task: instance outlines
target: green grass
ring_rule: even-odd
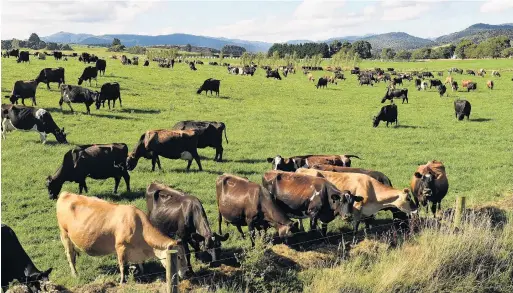
[[[265,78],[265,74],[260,68],[253,77],[229,75],[224,67],[198,65],[198,71],[192,73],[186,65],[177,63],[174,69],[161,69],[152,61],[149,67],[120,65],[120,60],[107,59],[106,77],[99,77],[98,89],[105,82],[120,82],[124,108],[91,110],[92,115],[85,115],[85,105],[74,104],[75,114],[71,114],[65,104],[61,113],[58,106],[60,94],[55,83],[50,91],[41,83],[37,93],[38,106],[49,110],[59,127],[65,127],[70,145],[57,145],[52,135],[47,145],[40,144],[38,133],[11,132],[2,143],[2,222],[11,226],[39,269],[54,268],[51,280],[72,288],[104,277],[118,278],[115,256],[99,258],[82,255],[78,258],[79,279],[72,278],[59,236],[55,212],[55,202],[48,199],[45,178],[57,169],[65,152],[77,144],[124,142],[132,149],[140,135],[148,129],[171,128],[177,121],[190,119],[222,121],[226,123],[229,144],[225,144],[224,163],[212,162],[216,150],[200,149],[204,172],[198,172],[194,163],[190,173],[184,173],[186,161],[161,159],[164,171],[151,172],[151,162],[143,159],[131,174],[132,194],[126,194],[124,182],[120,187],[121,195],[112,195],[114,179],[100,181],[88,179],[89,195],[146,209],[142,191],[155,179],[201,198],[213,228],[217,220],[215,193],[215,178],[223,172],[246,176],[256,182],[261,182],[261,176],[270,166],[264,159],[279,154],[286,156],[312,153],[327,154],[357,154],[364,159],[352,161],[354,166],[382,171],[389,176],[396,188],[408,187],[411,176],[418,164],[434,159],[444,161],[451,187],[442,207],[451,207],[456,196],[465,195],[470,205],[495,200],[511,192],[513,167],[512,60],[487,60],[414,62],[362,62],[361,68],[379,67],[383,68],[445,70],[454,66],[466,69],[501,69],[502,78],[494,78],[495,90],[486,90],[485,81],[490,78],[471,77],[479,83],[477,92],[449,92],[450,97],[440,98],[436,91],[418,92],[410,82],[405,85],[410,91],[410,104],[398,104],[400,127],[372,127],[371,119],[381,108],[380,100],[386,90],[383,83],[370,87],[357,85],[355,77],[348,74],[348,80],[319,91],[299,72],[280,81]],[[66,62],[48,58],[45,62],[31,57],[31,64],[18,64],[12,59],[2,59],[2,96],[8,95],[15,81],[34,79],[42,68],[64,66],[67,83],[75,85],[85,65],[72,58]],[[197,87],[210,76],[222,80],[220,98],[195,94]],[[468,99],[472,105],[471,121],[458,122],[454,117],[453,101],[456,97]],[[249,247],[249,240],[243,241],[235,230],[230,226],[231,237],[225,247]],[[79,48],[77,52],[87,51],[101,56],[122,55],[100,48]],[[78,184],[66,183],[62,189],[78,193]],[[330,225],[330,230],[337,230],[346,225],[338,220]],[[456,75],[457,82],[470,77]],[[314,72],[316,78],[327,73]]]

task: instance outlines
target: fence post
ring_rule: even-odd
[[[167,250],[166,259],[166,277],[167,289],[167,293],[178,293],[178,278],[177,259],[177,255],[178,251],[176,250]]]
[[[462,216],[465,209],[465,196],[458,196],[456,200],[456,208],[454,216],[454,227],[458,229],[461,223]]]

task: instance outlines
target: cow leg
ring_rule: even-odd
[[[156,157],[156,162],[159,168],[159,170],[163,170],[162,169],[160,161],[158,154]]]
[[[244,232],[242,231],[242,227],[239,225],[235,226],[237,227],[237,231],[239,231],[240,235],[242,238],[242,239],[246,239],[246,236],[244,236]],[[220,229],[219,231],[221,231]]]
[[[321,222],[321,232],[322,236],[326,237],[327,235],[327,230],[328,224],[326,223]]]
[[[130,176],[128,172],[128,171],[125,170],[123,174],[122,175],[124,179],[126,185],[127,191],[128,192],[130,192],[131,191],[130,186]]]
[[[219,235],[222,235],[222,216],[220,212],[218,212],[218,231]]]
[[[161,169],[160,162],[158,156],[159,155],[154,154],[152,157],[152,171],[155,171],[155,165],[158,164],[159,169]]]
[[[115,179],[114,194],[117,194],[118,189],[121,178],[122,177],[116,177],[113,179]]]
[[[305,230],[302,219],[298,219],[299,225],[299,230],[303,232],[305,231]]]
[[[123,284],[125,279],[124,265],[125,263],[125,253],[126,247],[122,244],[116,244],[115,247],[118,259],[118,263],[121,277],[120,284]]]
[[[355,244],[356,244],[356,236],[360,222],[361,217],[360,213],[355,213],[357,214],[353,214],[353,238],[352,243]]]
[[[88,105],[86,105],[87,112],[86,112],[89,116],[90,112],[90,106]]]
[[[25,106],[24,101],[25,98],[22,97],[22,102],[23,106]]]
[[[120,107],[122,107],[122,103],[121,96],[117,97],[119,98],[119,103]]]
[[[110,100],[107,100],[109,111],[111,109],[110,104]]]
[[[74,111],[71,105],[71,102],[67,102],[67,103],[70,108],[72,113],[74,113]]]
[[[66,256],[70,266],[72,275],[75,277],[77,276],[77,272],[75,267],[76,259],[76,254],[73,243],[72,242],[69,238],[65,231],[61,231],[60,238],[65,250]]]
[[[32,99],[32,106],[36,106],[37,105],[36,100],[36,98],[34,97],[30,98]]]
[[[250,219],[248,222],[248,228],[250,236],[251,244],[252,242],[252,247],[256,246],[255,245],[255,230],[254,225]]]
[[[47,89],[50,90],[50,86],[48,81],[46,84],[47,85]],[[59,87],[60,89],[60,85],[59,83]]]
[[[317,219],[314,215],[314,217],[310,218],[310,231],[317,230]]]
[[[46,142],[46,137],[47,137],[46,133],[42,132],[38,133],[40,134],[40,138],[42,143],[45,144]]]
[[[115,102],[116,100],[114,98],[113,103],[113,108],[115,108]]]
[[[431,205],[431,212],[433,213],[433,217],[435,217],[436,218],[437,204],[436,202],[432,202]]]
[[[202,167],[200,160],[200,158],[197,152],[193,155],[193,157],[197,164],[198,165],[199,171],[202,171],[203,170]],[[187,168],[188,170],[190,166],[192,162],[193,161],[189,161],[188,168]]]
[[[192,267],[190,259],[190,255],[191,255],[189,247],[188,241],[184,241],[182,238],[182,244],[186,258],[186,259],[188,270],[192,272]]]
[[[223,147],[221,146],[220,146],[216,148],[216,157],[218,162],[222,162]]]

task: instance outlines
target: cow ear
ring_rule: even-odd
[[[158,200],[160,196],[160,190],[156,190],[153,194],[153,197],[154,201],[158,201]]]
[[[336,201],[340,201],[341,199],[341,198],[340,194],[333,194],[332,193],[331,198],[334,202]]]
[[[422,174],[418,173],[420,172],[415,172],[414,175],[415,177],[420,179],[421,177],[422,179]]]
[[[43,278],[48,278],[49,274],[52,272],[53,268],[49,268],[49,269],[43,272],[42,272],[40,276]]]
[[[404,188],[403,191],[405,193],[410,193],[410,190],[408,188]]]
[[[272,163],[274,159],[272,158],[267,158],[267,161],[268,163]]]

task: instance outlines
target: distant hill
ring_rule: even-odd
[[[427,39],[416,37],[403,32],[391,32],[393,33],[380,34],[363,38],[361,39],[369,42],[374,50],[379,51],[383,48],[391,48],[397,51],[400,50],[407,50],[420,48],[428,46],[432,46],[436,44],[434,41]]]
[[[507,36],[511,39],[513,39],[513,24],[508,24],[494,25],[479,23],[471,26],[461,31],[453,33],[436,38],[436,42],[440,44],[453,43],[458,43],[462,39],[468,39],[474,42],[480,42],[488,38],[503,35]]]

